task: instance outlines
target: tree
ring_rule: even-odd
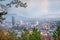
[[[33,28],[33,30],[31,34],[29,36],[29,40],[41,40],[41,35],[39,31],[35,28]]]
[[[8,37],[10,36],[10,40],[18,40],[17,35],[18,34],[13,31],[8,31],[9,34]]]
[[[60,26],[58,26],[56,32],[57,30],[57,39],[60,40]]]
[[[27,7],[27,3],[24,3],[19,0],[12,0],[9,4],[5,5],[11,7],[11,5],[15,5],[16,8],[20,7],[18,6],[26,8]]]
[[[4,31],[0,29],[0,40],[5,40],[5,38]]]
[[[20,7],[18,6],[26,8],[27,7],[27,3],[24,3],[19,0],[12,0],[10,3],[6,4],[6,6],[1,4],[0,5],[1,9],[0,10],[1,11],[0,14],[0,21],[2,24],[2,20],[6,19],[2,17],[2,16],[7,14],[7,5],[8,7],[12,7],[10,6],[15,5],[16,8]]]
[[[35,28],[34,27],[31,33],[28,33],[30,32],[26,29],[24,29],[21,36],[21,40],[41,40],[41,35],[39,31]]]
[[[53,36],[54,40],[60,40],[60,26],[58,26],[56,30],[56,31],[53,32]]]
[[[55,31],[54,30],[53,35],[54,40],[57,40],[57,32]]]
[[[24,29],[21,35],[21,40],[29,40],[29,31],[26,29]]]
[[[7,14],[7,7],[5,5],[1,4],[0,5],[0,9],[1,7],[0,12],[0,20],[1,24],[2,22],[5,18],[2,17],[2,16]]]

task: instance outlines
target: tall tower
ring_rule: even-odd
[[[16,25],[15,24],[15,19],[13,15],[12,17],[12,26]]]

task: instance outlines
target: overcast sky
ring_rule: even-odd
[[[23,7],[15,8],[13,5],[12,7],[8,9],[8,13],[11,14],[16,14],[17,16],[21,16],[31,18],[56,18],[60,17],[60,0],[20,0],[23,2],[27,2],[27,8],[21,8]],[[10,2],[12,0],[7,0],[3,2],[0,2],[0,3],[5,4]],[[7,16],[8,16],[8,15],[7,14]]]

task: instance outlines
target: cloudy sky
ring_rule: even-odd
[[[16,16],[21,16],[31,18],[59,18],[60,16],[60,0],[20,0],[23,2],[27,2],[27,8],[23,8],[21,7],[15,8],[15,6],[13,6],[10,8],[8,8],[8,15],[6,16],[11,16],[13,14],[18,15]],[[3,2],[2,0],[0,3],[5,4],[10,2],[12,0],[7,0]],[[10,13],[11,15],[9,15]]]

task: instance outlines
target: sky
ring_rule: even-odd
[[[21,0],[22,2],[26,2],[27,3],[27,7],[25,8],[21,7],[15,8],[15,6],[13,6],[10,8],[8,8],[8,14],[6,16],[10,17],[12,15],[21,16],[29,18],[60,18],[60,0]],[[3,1],[0,1],[1,4],[5,4],[10,2],[12,0],[7,0]]]

